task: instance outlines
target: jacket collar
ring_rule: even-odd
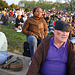
[[[38,18],[35,16],[32,17],[37,20],[43,19],[41,18],[43,17]]]

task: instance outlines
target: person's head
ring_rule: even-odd
[[[42,17],[43,11],[41,8],[38,7],[34,9],[33,12],[34,16],[38,18]]]
[[[69,36],[70,30],[71,32],[71,27],[68,23],[64,21],[59,20],[57,21],[56,22],[54,32],[54,38],[59,42],[66,42]]]
[[[35,10],[40,7],[34,7],[33,10],[33,15],[35,11]]]
[[[6,15],[6,12],[5,11],[1,12],[4,14],[2,15]]]
[[[28,15],[24,14],[24,17],[27,18],[27,16]]]
[[[64,21],[66,20],[65,17],[62,17],[61,20]]]
[[[17,19],[21,19],[21,15],[19,15],[18,14]]]
[[[19,8],[19,11],[21,11],[21,8]]]

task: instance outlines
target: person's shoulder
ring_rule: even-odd
[[[74,48],[74,43],[70,42],[72,41],[68,39],[68,44],[69,46]]]
[[[49,37],[46,37],[45,40],[44,38],[42,42],[44,43],[48,43],[51,37],[50,35]]]
[[[0,32],[0,34],[5,34],[2,32]]]
[[[27,18],[26,22],[29,22],[33,20],[34,19],[33,16],[28,18]]]
[[[2,32],[0,32],[1,37],[2,36],[4,36],[6,35]]]

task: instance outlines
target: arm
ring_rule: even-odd
[[[68,47],[68,58],[67,67],[67,71],[69,74],[70,75],[75,75],[75,46],[72,42],[68,45],[67,49]],[[69,41],[68,40],[68,42],[69,42]]]
[[[28,20],[30,19],[26,20],[22,29],[22,33],[26,35],[27,36],[33,35],[34,36],[37,38],[38,38],[38,35],[35,34],[31,31],[29,31],[30,24],[30,20]]]

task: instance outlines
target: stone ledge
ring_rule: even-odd
[[[29,67],[29,63],[30,59],[31,58],[27,57],[17,54],[8,52],[8,55],[13,55],[17,56],[21,58],[23,62],[23,69],[21,71],[15,72],[10,70],[2,69],[0,67],[0,75],[26,75],[27,71]]]

